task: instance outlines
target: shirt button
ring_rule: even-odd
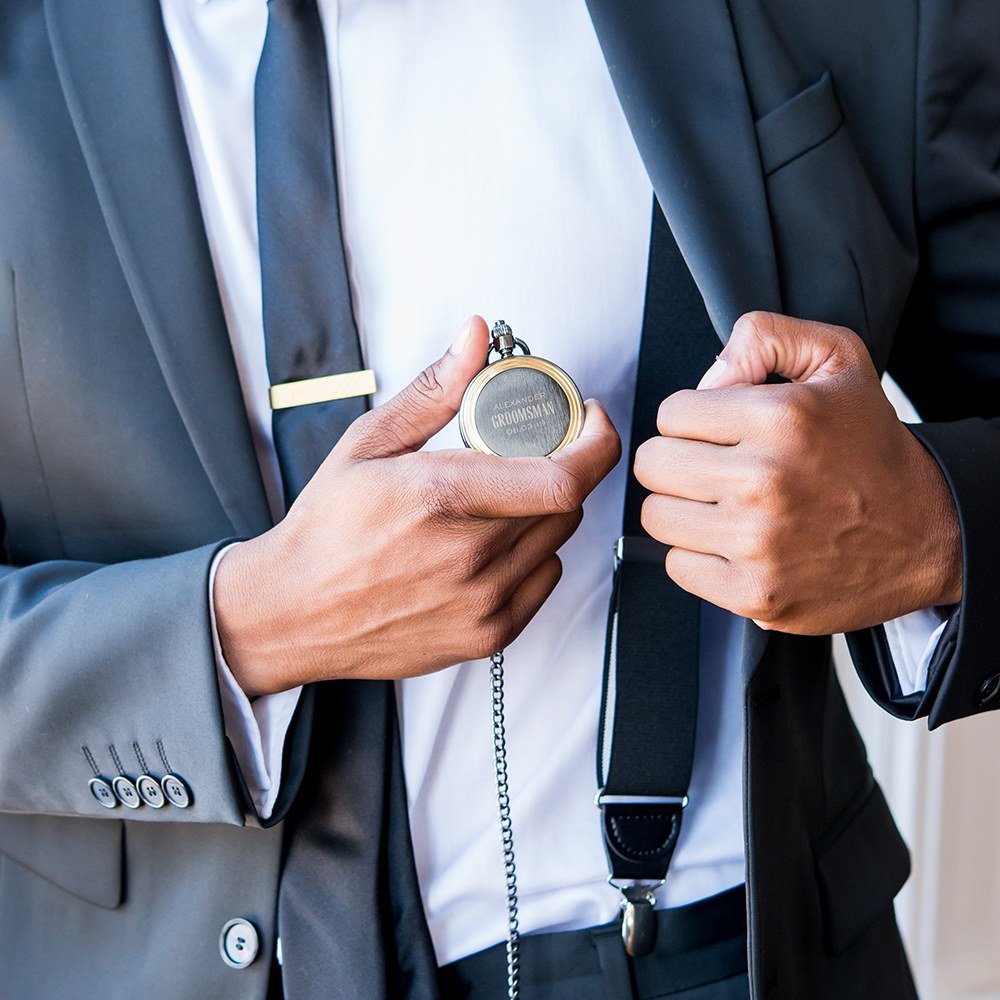
[[[191,799],[189,790],[184,781],[176,775],[168,774],[161,779],[160,786],[166,798],[172,805],[183,809],[189,807]]]
[[[115,794],[119,801],[125,806],[130,809],[137,809],[142,803],[137,789],[133,782],[125,776],[119,775],[113,779],[112,785]]]
[[[985,680],[982,684],[979,690],[979,703],[982,707],[994,704],[1000,696],[1000,674],[995,674]]]
[[[97,802],[102,806],[108,809],[114,809],[117,805],[117,800],[110,784],[102,778],[98,777],[90,778],[89,785],[91,793]]]
[[[139,795],[146,804],[155,809],[159,809],[163,807],[165,803],[165,797],[159,783],[153,778],[147,774],[143,774],[136,781],[136,785]]]
[[[257,956],[259,948],[259,939],[257,931],[250,922],[242,918],[233,918],[224,925],[220,937],[219,946],[222,959],[229,966],[235,969],[243,969],[250,965]]]

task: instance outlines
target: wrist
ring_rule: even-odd
[[[248,541],[237,543],[223,553],[216,569],[212,596],[218,637],[224,659],[234,678],[249,699],[278,692],[296,686],[296,681],[288,680],[283,645],[275,643],[273,637],[282,633],[276,628],[275,619],[280,616],[275,583],[280,579],[272,550],[272,539],[266,534]]]
[[[921,606],[951,606],[961,602],[963,591],[963,559],[960,523],[953,496],[942,471],[934,457],[913,435],[908,435],[917,455],[917,483],[922,487],[914,492],[920,499],[918,506],[918,523],[923,525],[926,552],[924,564],[928,572],[928,598]]]

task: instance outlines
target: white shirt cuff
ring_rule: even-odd
[[[885,623],[884,628],[893,662],[898,678],[902,695],[906,696],[924,691],[926,687],[928,670],[941,636],[950,618],[946,610],[935,607],[918,610]]]
[[[246,784],[259,817],[264,821],[271,816],[280,787],[284,741],[301,693],[301,687],[259,697],[251,702],[234,677],[224,658],[218,633],[214,604],[214,585],[217,567],[221,558],[233,546],[227,546],[217,553],[210,568],[208,587],[208,598],[215,659],[226,735],[233,747]]]

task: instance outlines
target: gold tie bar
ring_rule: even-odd
[[[369,369],[288,382],[271,386],[269,392],[271,410],[275,410],[341,399],[375,394],[376,384],[374,371]]]

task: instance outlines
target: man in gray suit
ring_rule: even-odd
[[[909,862],[833,673],[828,634],[845,630],[868,692],[891,713],[936,725],[1000,706],[992,627],[1000,619],[996,383],[1000,242],[998,7],[988,3],[713,0],[468,7],[228,0],[7,0],[0,9],[0,736],[0,995],[7,1000],[504,996],[502,869],[491,870],[490,776],[484,668],[455,666],[513,643],[524,695],[511,706],[514,821],[523,851],[524,995],[804,999],[914,997],[891,906]],[[615,467],[631,410],[646,283],[648,208],[655,193],[706,321],[727,346],[697,390],[674,393],[627,444],[637,478],[649,491],[642,526],[670,548],[668,575],[703,601],[698,742],[689,818],[659,905],[661,934],[651,956],[626,957],[612,913],[618,903],[594,867],[599,833],[574,818],[587,789],[600,683],[590,609],[605,601],[606,537],[633,465]],[[420,448],[446,426],[487,354],[486,326],[472,319],[440,361],[406,384],[462,290],[544,320],[548,294],[573,331],[544,350],[600,388],[579,440],[552,458],[518,460]],[[888,367],[930,422],[909,430],[895,419],[878,385]],[[327,376],[356,375],[361,389],[309,396]],[[380,398],[361,359],[361,347],[383,385],[402,391]],[[301,405],[283,409],[282,392],[306,384]]]

